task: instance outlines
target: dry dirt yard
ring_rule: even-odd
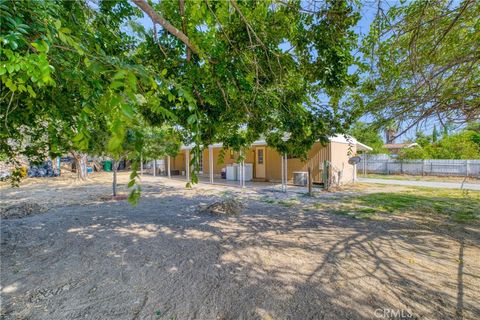
[[[397,187],[385,186],[347,189],[332,193],[320,193],[313,199],[294,192],[285,194],[268,190],[245,190],[223,186],[197,185],[191,190],[184,188],[185,183],[158,177],[144,177],[142,199],[136,208],[124,201],[109,201],[111,175],[97,173],[88,183],[77,183],[67,179],[29,179],[20,189],[0,188],[3,213],[18,209],[16,215],[1,220],[1,318],[6,319],[350,319],[466,319],[480,319],[480,227],[478,222],[456,223],[432,219],[423,221],[405,216],[393,216],[380,219],[355,219],[347,215],[330,213],[329,207],[358,193],[381,191],[394,193]],[[223,198],[234,198],[246,205],[242,214],[231,216],[210,215],[198,209]],[[124,190],[128,177],[122,173],[119,180]]]

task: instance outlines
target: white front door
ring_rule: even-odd
[[[265,178],[266,176],[265,171],[266,173],[265,158],[265,147],[257,147],[255,150],[255,177],[258,178]]]

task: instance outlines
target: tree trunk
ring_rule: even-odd
[[[117,194],[116,195],[117,179],[117,170],[118,162],[115,160],[112,161],[113,169],[113,180],[112,184],[113,194],[114,198]]]
[[[74,159],[77,176],[78,179],[84,181],[87,179],[87,155],[83,153],[74,151],[70,151]]]

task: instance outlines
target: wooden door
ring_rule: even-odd
[[[265,178],[266,176],[265,155],[265,147],[257,147],[255,150],[255,177],[258,178]]]

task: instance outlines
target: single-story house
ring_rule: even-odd
[[[389,153],[393,155],[398,155],[403,149],[414,148],[412,147],[416,147],[420,146],[416,143],[412,143],[410,142],[408,143],[392,143],[384,144],[384,148],[388,150]]]
[[[242,180],[242,173],[244,177],[243,181],[263,181],[289,183],[294,183],[294,178],[307,173],[309,166],[312,171],[312,182],[323,183],[324,162],[328,161],[330,168],[330,180],[337,184],[351,183],[355,178],[356,173],[353,165],[349,164],[349,159],[359,152],[366,152],[373,150],[352,137],[345,138],[342,134],[329,138],[329,143],[324,146],[319,142],[315,143],[308,153],[307,159],[303,161],[299,158],[282,155],[274,149],[268,146],[265,140],[255,141],[245,152],[245,159],[243,163],[237,164],[239,154],[230,149],[224,150],[222,143],[210,145],[202,151],[200,159],[200,175],[210,177],[210,182],[222,177],[224,171],[223,178],[232,179],[232,173],[228,171],[231,166],[239,166],[237,175],[238,179],[233,178],[235,180]],[[167,157],[166,161],[167,165],[166,170],[169,175],[184,175],[189,181],[190,166],[188,160],[193,146],[183,146],[176,157]],[[223,161],[220,160],[223,152]]]

